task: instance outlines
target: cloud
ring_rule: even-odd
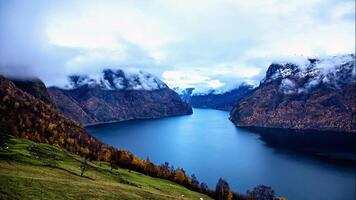
[[[195,85],[208,84],[210,80],[210,78],[206,76],[197,75],[195,74],[191,74],[180,71],[166,71],[162,73],[163,81],[167,83],[169,85],[185,87],[185,88],[190,87],[194,87]]]
[[[16,76],[36,76],[44,80],[47,85],[61,84],[67,75],[75,73],[98,73],[105,68],[136,68],[153,73],[166,81],[169,86],[189,86],[209,88],[230,86],[244,81],[259,82],[269,64],[276,59],[301,55],[311,57],[355,52],[355,2],[351,0],[293,0],[287,1],[275,0],[257,1],[230,0],[178,1],[171,0],[135,1],[83,1],[47,1],[41,0],[33,2],[22,0],[0,1],[0,73]]]

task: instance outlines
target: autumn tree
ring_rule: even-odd
[[[174,167],[170,167],[169,163],[167,162],[164,163],[159,166],[160,173],[160,177],[167,179],[173,178],[174,172],[173,174],[174,170],[172,168]]]
[[[107,161],[107,162],[111,160],[111,152],[106,145],[104,145],[101,150],[101,160],[106,161]]]
[[[182,184],[185,180],[186,179],[185,172],[182,170],[184,169],[178,168],[175,170],[175,174],[174,178],[175,182],[180,183],[178,184]]]
[[[145,164],[145,162],[137,157],[135,156],[133,156],[133,158],[131,162],[132,168],[135,170],[142,172],[144,172]]]
[[[157,170],[155,165],[150,161],[148,157],[147,158],[145,162],[145,170],[144,168],[145,173],[151,176],[157,176]]]
[[[119,159],[119,164],[120,164],[125,167],[127,167],[131,166],[132,160],[133,160],[133,156],[130,152],[124,151],[118,151]]]
[[[86,158],[89,156],[90,152],[88,148],[86,148],[80,147],[80,155]]]
[[[271,187],[263,185],[258,185],[251,191],[247,191],[247,194],[249,198],[256,200],[273,200],[275,197],[275,193],[273,189]]]
[[[220,178],[216,186],[215,193],[215,199],[218,200],[232,200],[233,195],[230,189],[229,185],[225,179]]]

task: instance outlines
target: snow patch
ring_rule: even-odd
[[[292,94],[297,92],[297,87],[296,83],[292,80],[288,78],[281,80],[281,82],[280,89],[286,94]]]

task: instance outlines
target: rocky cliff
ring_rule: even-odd
[[[356,133],[356,114],[355,61],[355,55],[345,55],[316,59],[308,59],[299,63],[289,62],[275,63],[271,64],[266,73],[265,77],[261,82],[258,88],[241,100],[232,110],[230,116],[231,121],[236,125],[240,127],[256,127],[283,128],[303,130],[318,130]]]
[[[157,78],[150,74],[141,71],[133,72],[125,72],[121,70],[114,71],[112,70],[105,70],[98,76],[71,76],[69,83],[66,88],[52,87],[48,89],[51,97],[60,110],[66,115],[71,118],[86,125],[114,122],[135,119],[144,119],[157,118],[169,116],[191,114],[192,110],[190,106],[181,100],[178,94],[173,91],[165,84]]]

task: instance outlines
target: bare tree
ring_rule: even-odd
[[[84,162],[80,165],[81,175],[80,175],[82,178],[85,172],[88,168],[87,158],[84,158]]]

